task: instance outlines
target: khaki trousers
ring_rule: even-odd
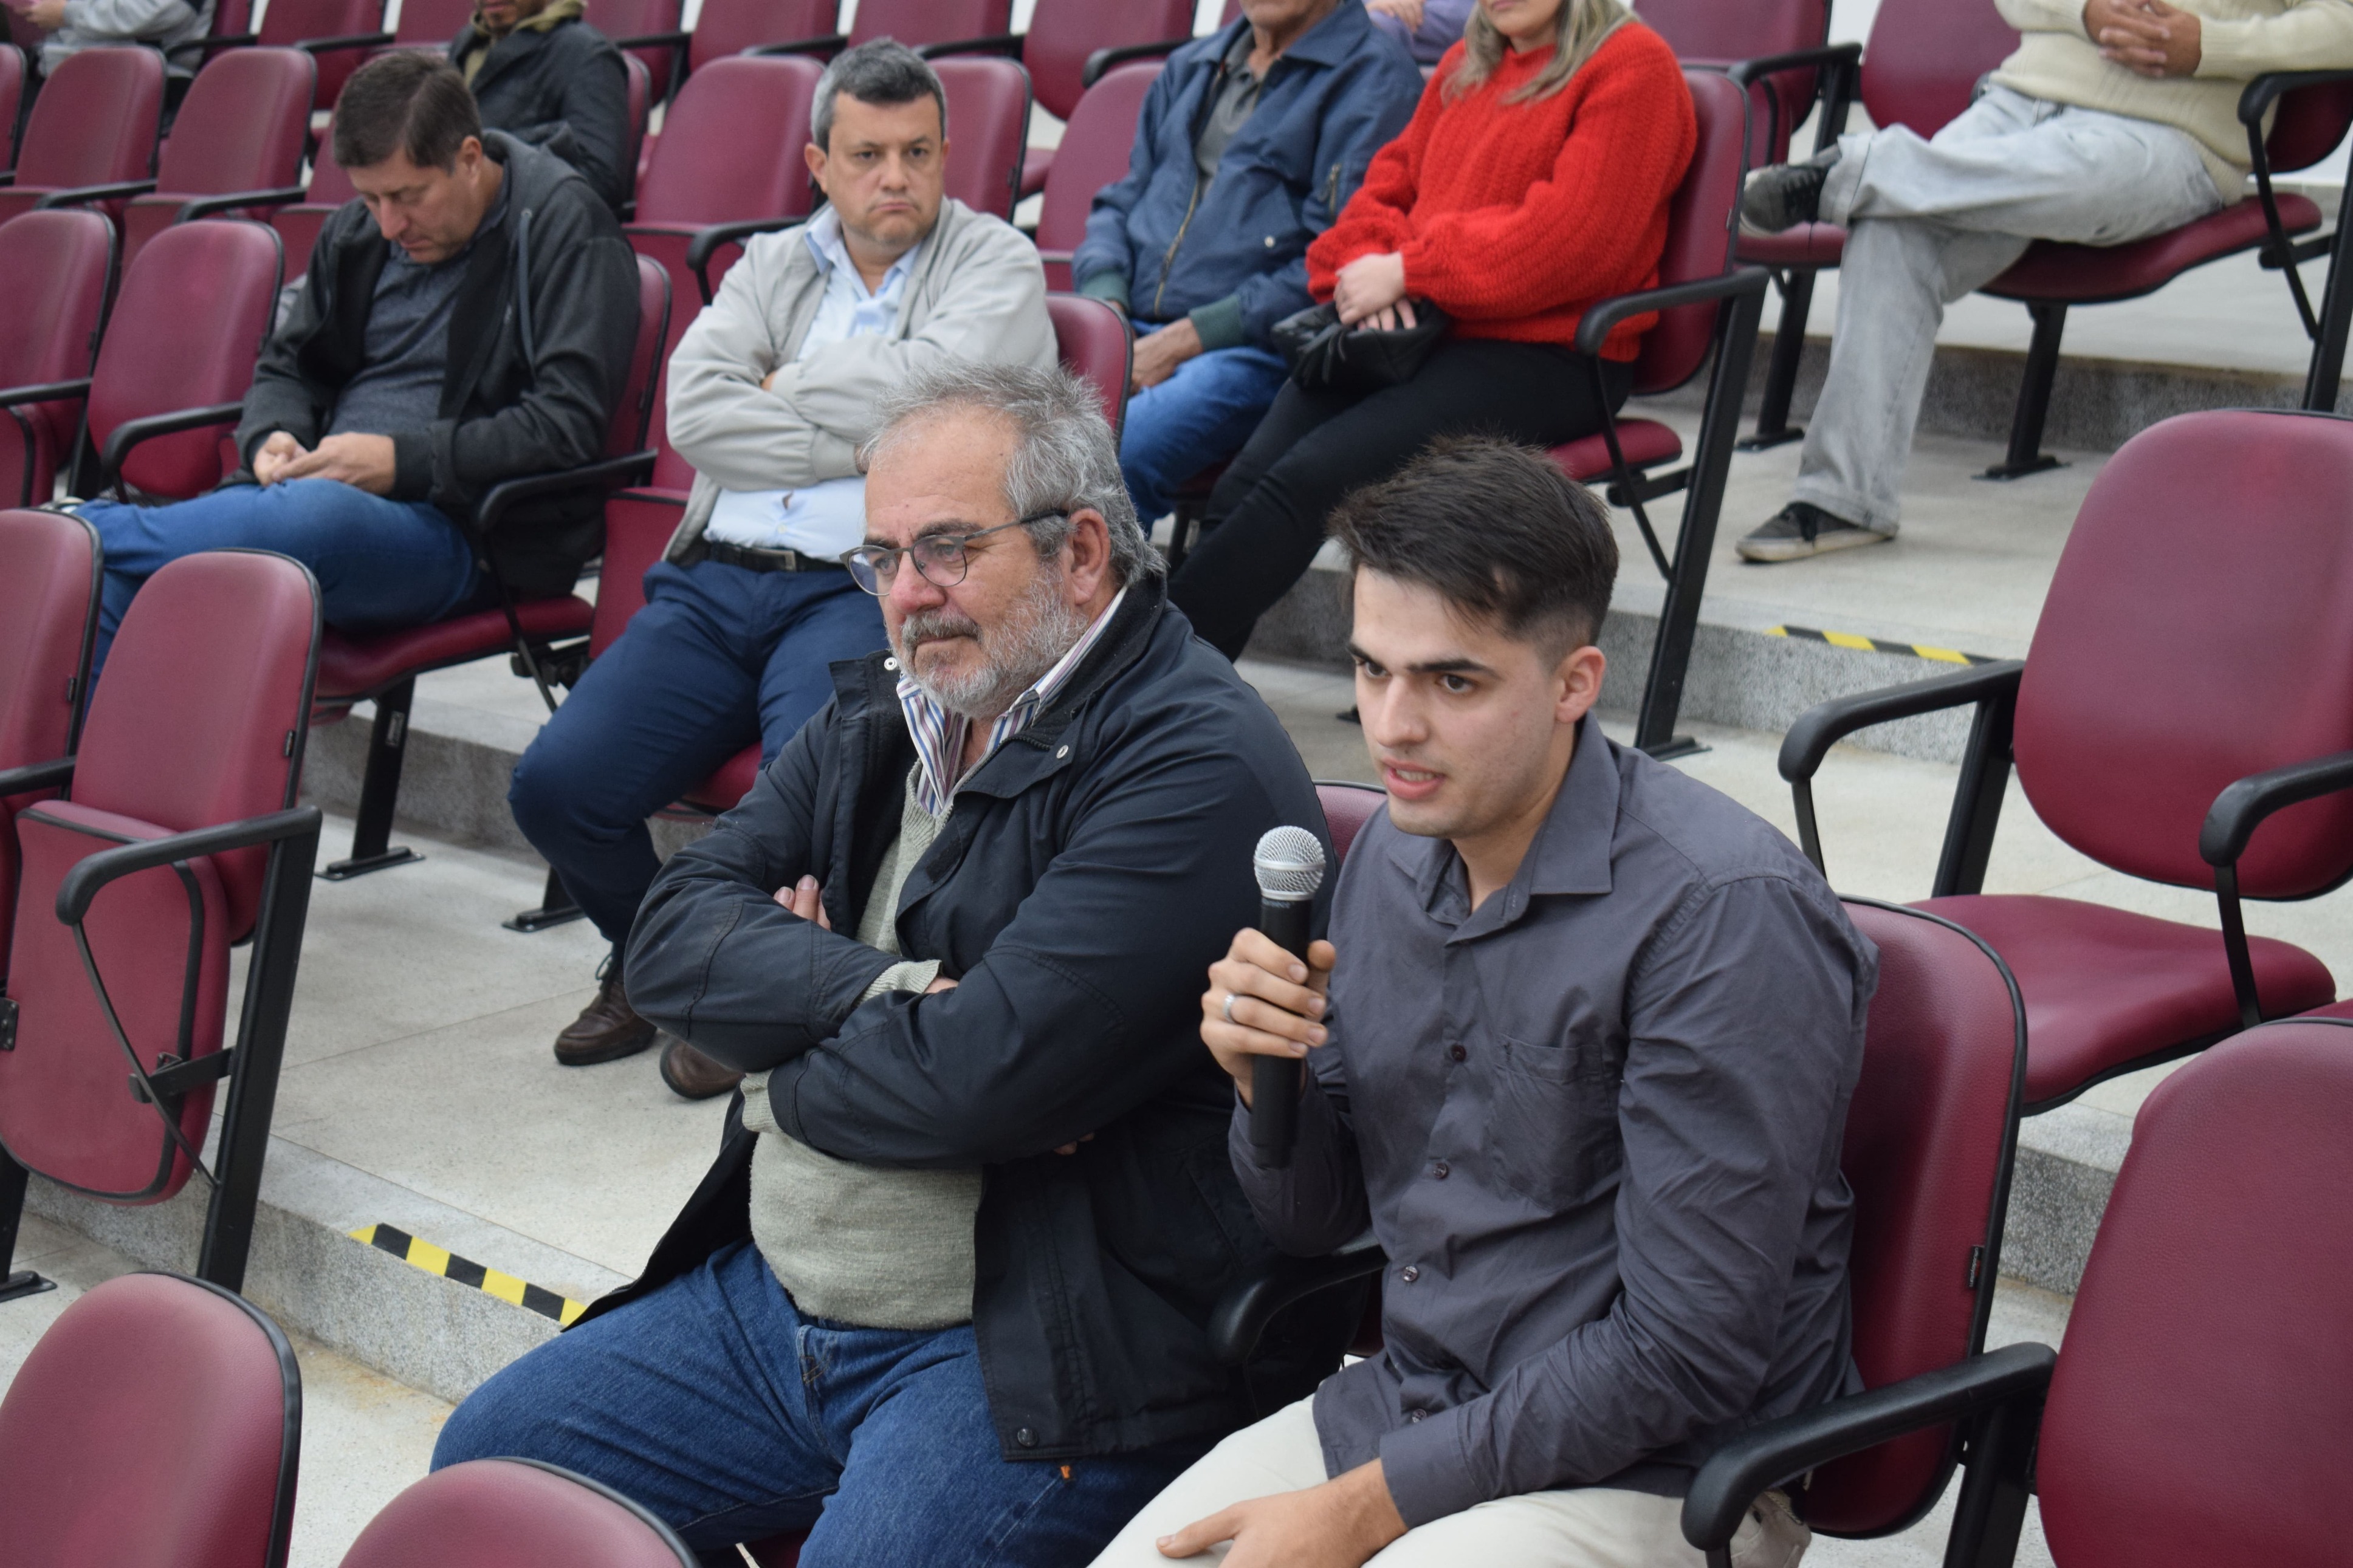
[[[1493,1500],[1414,1529],[1370,1559],[1367,1568],[1463,1568],[1467,1564],[1507,1568],[1700,1568],[1704,1557],[1683,1540],[1680,1527],[1681,1500],[1620,1489],[1588,1488],[1534,1493]],[[1227,1548],[1178,1561],[1163,1557],[1155,1541],[1237,1502],[1320,1484],[1327,1479],[1309,1400],[1303,1400],[1229,1437],[1179,1477],[1137,1514],[1096,1560],[1092,1568],[1169,1568],[1174,1560],[1195,1565],[1219,1563]],[[1731,1547],[1735,1568],[1796,1568],[1811,1533],[1790,1515],[1782,1494],[1773,1493],[1745,1521]]]

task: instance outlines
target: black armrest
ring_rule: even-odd
[[[90,378],[86,377],[62,382],[33,384],[0,389],[0,406],[19,405],[86,396],[91,385]]]
[[[98,489],[102,489],[114,483],[131,450],[149,439],[216,424],[233,423],[242,416],[242,402],[231,403],[182,410],[125,421],[111,433],[100,456]]]
[[[314,55],[348,49],[389,45],[396,41],[393,32],[375,32],[298,40],[290,47]]]
[[[1332,1254],[1312,1258],[1276,1257],[1242,1278],[1222,1296],[1212,1311],[1209,1328],[1213,1353],[1225,1364],[1239,1366],[1248,1360],[1271,1321],[1282,1310],[1304,1297],[1324,1289],[1382,1272],[1388,1262],[1386,1255],[1367,1232]]]
[[[508,509],[524,500],[595,486],[616,486],[635,480],[649,473],[657,454],[648,449],[555,472],[523,477],[501,482],[489,490],[476,514],[476,528],[486,535],[494,530]]]
[[[53,190],[41,196],[35,205],[36,210],[46,210],[132,196],[153,192],[156,181],[149,179]]]
[[[1091,87],[1103,76],[1116,66],[1136,59],[1164,57],[1193,40],[1190,37],[1097,49],[1087,58],[1082,71],[1082,87]]]
[[[210,36],[200,41],[207,53],[215,49],[257,46],[260,38],[258,31],[245,33]]]
[[[2233,782],[2221,792],[2201,826],[2199,847],[2202,858],[2215,868],[2233,867],[2245,852],[2253,833],[2265,819],[2284,807],[2353,787],[2353,752],[2290,764]]]
[[[709,259],[722,245],[737,242],[754,235],[776,231],[807,222],[807,215],[801,216],[747,219],[711,226],[699,229],[690,240],[685,259],[696,277],[703,304],[710,304],[715,294],[707,274]]]
[[[2251,79],[2242,89],[2238,105],[2238,117],[2245,126],[2255,127],[2283,94],[2303,88],[2353,79],[2353,68],[2264,73]]]
[[[664,47],[682,47],[691,43],[691,34],[684,29],[607,39],[613,46],[621,49]]]
[[[832,34],[750,47],[740,52],[751,56],[765,56],[807,53],[829,55],[841,49],[849,41],[846,34]]]
[[[75,756],[68,756],[7,770],[0,770],[0,799],[22,794],[61,787],[70,782],[75,767]]]
[[[1823,46],[1736,61],[1722,68],[1736,84],[1746,87],[1764,77],[1807,67],[1848,71],[1859,68],[1862,46],[1852,42]]]
[[[1778,768],[1784,780],[1794,784],[1812,779],[1831,746],[1851,733],[1876,724],[2012,695],[2024,668],[2023,661],[2010,660],[1987,664],[1945,676],[1831,700],[1808,710],[1787,732],[1779,752]]]
[[[1577,352],[1589,356],[1599,354],[1609,331],[1625,320],[1649,312],[1763,292],[1769,280],[1768,273],[1761,268],[1740,268],[1717,276],[1611,297],[1588,307],[1581,317],[1574,347]]]
[[[322,820],[319,806],[306,805],[218,826],[124,845],[93,854],[72,866],[59,884],[55,903],[58,919],[68,925],[83,920],[97,892],[115,879],[152,868],[318,833]]]
[[[2041,1343],[2021,1343],[1970,1358],[1962,1363],[1751,1428],[1717,1449],[1694,1476],[1681,1514],[1685,1541],[1704,1552],[1725,1548],[1754,1500],[1771,1489],[1823,1464],[1912,1433],[1970,1416],[2047,1388],[2057,1353]]]
[[[181,205],[173,221],[178,223],[195,221],[242,207],[289,205],[301,202],[307,195],[306,186],[290,186],[225,194],[192,199]]]
[[[1003,34],[936,43],[919,47],[914,52],[926,60],[958,55],[985,54],[999,55],[1018,58],[1027,37],[1022,34]]]

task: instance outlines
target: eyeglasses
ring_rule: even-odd
[[[940,533],[923,536],[906,547],[861,546],[845,552],[839,559],[860,588],[878,597],[888,594],[895,578],[901,555],[911,557],[920,576],[943,589],[961,584],[968,572],[971,542],[1002,531],[1065,517],[1062,511],[1046,511],[968,533]]]

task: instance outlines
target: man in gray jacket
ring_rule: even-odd
[[[210,29],[214,0],[5,0],[17,16],[47,34],[39,46],[39,68],[45,79],[72,54],[90,47],[144,44],[158,47],[174,68],[192,73],[200,62],[200,44]]]
[[[755,739],[769,760],[832,694],[828,667],[885,646],[876,601],[855,585],[840,559],[865,538],[864,482],[856,458],[883,393],[912,373],[959,359],[1048,369],[1057,354],[1036,250],[1010,226],[943,197],[947,113],[937,75],[904,46],[881,39],[838,56],[818,85],[807,162],[829,204],[807,224],[753,239],[671,358],[668,413],[671,444],[698,470],[680,530],[645,581],[647,605],[595,663],[517,766],[509,797],[519,825],[614,948],[595,999],[554,1043],[559,1062],[586,1066],[642,1051],[656,1033],[627,1003],[618,948],[659,867],[645,820]],[[662,1054],[664,1081],[691,1099],[723,1092],[740,1077],[673,1039]]]

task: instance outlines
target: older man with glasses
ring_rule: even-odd
[[[928,372],[884,405],[868,453],[865,542],[845,558],[858,584],[880,595],[890,650],[834,668],[833,702],[787,745],[742,804],[663,868],[629,935],[630,997],[649,1018],[746,1078],[718,1161],[635,1283],[483,1386],[444,1428],[435,1464],[512,1454],[580,1471],[642,1502],[716,1563],[738,1542],[809,1529],[801,1563],[1084,1564],[1145,1502],[1228,1431],[1308,1389],[1337,1363],[1346,1321],[1302,1317],[1247,1371],[1217,1361],[1206,1328],[1213,1304],[1244,1269],[1271,1256],[1225,1153],[1231,1091],[1194,1040],[1199,978],[1257,906],[1250,856],[1265,829],[1323,820],[1297,752],[1260,698],[1170,608],[1092,391],[1064,372],[965,365]]]

